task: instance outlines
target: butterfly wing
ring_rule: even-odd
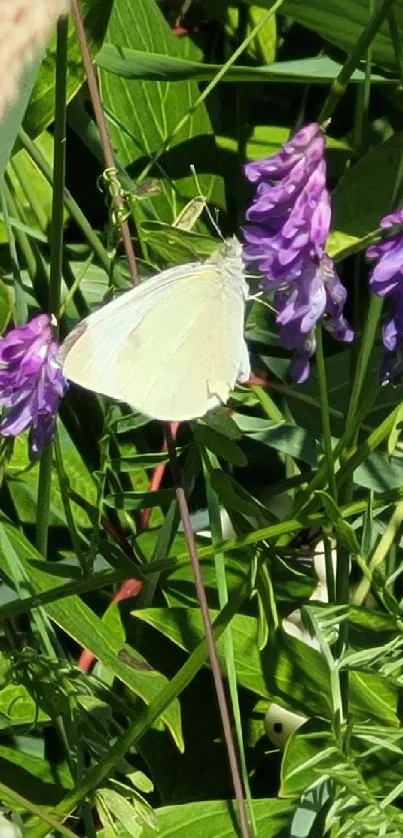
[[[116,399],[123,399],[116,375],[117,360],[129,337],[139,325],[149,310],[153,308],[169,289],[183,275],[184,267],[178,266],[167,270],[144,282],[105,305],[85,319],[73,330],[63,344],[59,355],[65,377],[85,388]],[[195,275],[204,269],[202,264],[186,265],[186,274],[191,268]]]
[[[134,328],[121,347],[116,363],[116,380],[121,397],[135,409],[160,420],[182,421],[202,416],[212,407],[226,401],[230,390],[239,376],[247,377],[249,368],[246,346],[243,338],[244,298],[241,282],[236,283],[213,265],[206,265],[196,273],[189,264],[153,308],[149,309],[138,325]]]

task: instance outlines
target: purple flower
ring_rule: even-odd
[[[37,457],[54,434],[59,403],[67,387],[61,368],[56,358],[58,347],[50,316],[42,313],[23,326],[12,329],[6,336],[0,339],[0,405],[6,408],[6,414],[0,425],[0,433],[4,436],[16,436],[29,428],[29,450],[31,459]]]
[[[315,350],[314,328],[322,318],[328,331],[338,340],[352,341],[354,334],[342,314],[346,298],[346,292],[337,275],[332,261],[324,249],[331,223],[330,197],[326,186],[325,139],[319,124],[313,123],[302,129],[274,155],[266,159],[248,164],[245,168],[246,178],[257,185],[255,196],[246,213],[248,223],[244,229],[244,259],[264,275],[262,289],[274,292],[274,304],[277,314],[276,321],[280,328],[280,339],[285,347],[294,351],[295,357],[290,369],[292,376],[299,382],[305,381],[310,371],[309,360]]]
[[[398,232],[383,241],[368,248],[366,254],[368,258],[377,261],[370,273],[369,283],[373,292],[382,297],[391,297],[391,308],[383,327],[382,339],[385,352],[380,372],[380,377],[382,384],[390,383],[398,383],[401,376],[403,345],[403,234]],[[387,229],[395,225],[403,223],[403,210],[399,210],[384,217],[380,223],[380,228]]]

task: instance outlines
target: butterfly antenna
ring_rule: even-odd
[[[220,229],[209,208],[207,203],[207,199],[205,199],[205,210],[210,222],[218,235],[222,242],[226,241],[225,240]],[[196,186],[200,196],[204,197],[201,188],[196,171],[195,166],[191,163],[190,169],[194,178]]]

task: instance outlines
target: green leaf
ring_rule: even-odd
[[[238,614],[233,617],[231,625],[238,682],[260,696],[269,696],[263,676],[257,642],[257,634],[258,628],[257,619]],[[192,651],[204,636],[203,620],[198,609],[175,608],[151,608],[133,612],[134,617],[143,621],[152,626],[185,650]],[[225,665],[225,650],[224,639],[220,638],[217,645],[222,664]],[[215,618],[217,612],[211,611],[211,619]]]
[[[0,782],[5,783],[17,792],[29,788],[29,797],[36,805],[55,806],[63,797],[63,787],[55,784],[55,772],[49,762],[11,747],[0,746]],[[71,787],[71,782],[66,787]]]
[[[175,85],[163,81],[155,82],[122,79],[101,69],[100,78],[104,104],[113,117],[110,122],[111,140],[123,166],[128,167],[138,161],[137,170],[145,165],[153,154],[169,136],[194,103],[199,93],[196,83],[183,81]],[[162,194],[156,197],[135,202],[133,211],[137,221],[150,217],[150,210],[158,219],[171,223],[185,204],[187,196],[193,197],[195,190],[194,178],[189,175],[189,162],[193,163],[198,171],[205,171],[205,165],[199,158],[215,154],[215,141],[206,108],[202,104],[192,115],[172,142],[172,151],[159,160],[173,184],[167,180],[161,181]],[[174,36],[154,0],[137,0],[135,8],[130,0],[115,0],[107,34],[113,49],[136,49],[142,57],[155,53],[172,58],[183,58],[185,50],[199,51]],[[201,175],[200,180],[202,192],[218,205],[224,203],[221,178]],[[155,174],[160,175],[161,171],[158,167]]]
[[[7,484],[18,514],[19,520],[24,523],[34,524],[36,520],[39,463],[30,464],[28,456],[26,434],[16,438],[12,457],[8,466],[8,477]],[[96,495],[96,486],[93,479],[66,431],[59,421],[58,430],[62,452],[65,471],[71,487],[77,494],[82,495],[91,504],[95,505]],[[58,478],[54,470],[52,476],[51,502],[50,509],[50,525],[66,525],[64,511]],[[86,512],[76,504],[72,504],[72,509],[75,522],[77,526],[88,527],[91,523]]]
[[[137,49],[128,49],[108,43],[102,47],[96,61],[103,70],[129,80],[139,79],[151,81],[180,81],[192,79],[198,81],[211,80],[221,69],[221,65],[217,65],[188,60],[168,54],[150,52],[146,53]],[[306,84],[322,84],[331,83],[340,71],[341,65],[326,56],[273,63],[258,67],[234,65],[228,69],[223,78],[224,82],[247,82],[266,81]],[[397,81],[375,74],[370,79],[375,82],[395,84]],[[363,83],[365,76],[361,70],[355,70],[351,81]]]
[[[265,654],[267,661],[265,668],[269,691],[273,700],[291,710],[302,714],[308,717],[317,716],[330,720],[332,716],[329,674],[325,661],[317,650],[289,635],[282,632],[277,634],[275,646],[267,646]],[[350,676],[350,717],[362,721],[368,718],[376,719],[380,723],[392,726],[398,726],[397,709],[398,692],[394,686],[389,685],[385,679],[375,675],[352,672]]]
[[[122,826],[132,838],[139,838],[143,834],[141,820],[137,818],[137,813],[135,809],[127,799],[112,789],[105,788],[98,790],[97,795],[102,801],[113,816]]]
[[[0,334],[2,334],[6,328],[9,322],[11,316],[12,308],[12,303],[11,296],[9,290],[2,280],[0,280]]]
[[[233,838],[234,832],[235,802],[231,801],[205,801],[165,807],[155,810],[159,838],[189,838],[190,834],[194,838]],[[262,799],[253,801],[253,810],[257,825],[258,835],[267,838],[288,838],[293,807],[290,802],[276,799]],[[155,838],[155,831],[146,827],[143,832],[143,838]]]
[[[200,422],[194,424],[193,429],[195,439],[201,449],[206,448],[217,456],[235,466],[241,467],[247,465],[247,458],[239,446],[234,441],[218,431],[214,428]]]
[[[116,509],[137,510],[145,508],[164,507],[169,505],[175,497],[175,493],[173,489],[164,489],[154,492],[138,492],[134,491],[120,492],[109,495],[104,498],[104,503],[108,506]]]
[[[24,128],[31,137],[37,136],[53,121],[54,115],[56,50],[56,35],[48,47],[40,70],[37,76],[30,101],[24,119]],[[100,3],[96,0],[82,0],[80,7],[83,16],[87,41],[92,55],[96,55],[102,44],[114,0],[104,0]],[[83,84],[85,77],[84,68],[82,62],[80,48],[72,18],[69,25],[68,51],[67,101],[71,100]]]
[[[340,180],[333,193],[333,225],[337,234],[360,239],[379,228],[380,219],[392,209],[392,202],[396,183],[400,169],[403,152],[403,132],[397,132],[387,141],[372,149],[350,168]],[[372,196],[370,201],[367,196]],[[378,176],[382,171],[382,177]]]
[[[164,676],[157,672],[149,669],[142,671],[143,660],[140,654],[126,646],[123,651],[127,649],[129,656],[139,661],[139,668],[135,669],[118,655],[122,650],[121,640],[112,633],[86,604],[77,596],[71,596],[44,606],[48,616],[82,647],[87,648],[124,683],[147,704],[152,702],[167,680]],[[27,593],[36,594],[46,591],[54,587],[54,577],[47,569],[47,564],[26,538],[3,517],[0,528],[0,565],[7,578],[13,580],[13,564],[19,562],[26,577],[26,585]],[[171,732],[178,747],[182,749],[182,740],[179,703],[174,701],[162,718]]]
[[[35,81],[40,63],[40,58],[38,58],[25,70],[19,89],[18,98],[7,111],[0,123],[0,180],[2,179],[18,135],[31,94]]]
[[[323,491],[318,491],[316,494],[320,497],[322,501],[327,514],[334,527],[341,544],[354,555],[360,555],[360,547],[354,531],[351,525],[343,519],[337,505],[331,496],[327,493]]]
[[[52,188],[48,182],[39,170],[26,150],[22,149],[14,155],[7,168],[8,175],[12,192],[18,207],[22,210],[21,214],[28,224],[37,227],[39,220],[27,199],[27,193],[23,190],[26,181],[30,189],[35,195],[36,201],[42,215],[41,225],[45,231],[50,225],[52,205]],[[44,131],[35,140],[35,144],[49,165],[53,167],[54,142],[50,132]],[[39,232],[43,241],[48,242],[47,236]]]
[[[157,220],[141,220],[139,224],[142,240],[151,247],[165,264],[175,265],[186,262],[204,259],[210,256],[218,246],[219,242],[210,236],[190,230],[183,230]]]
[[[47,714],[38,708],[37,704],[24,685],[10,683],[2,686],[0,693],[0,729],[9,732],[13,726],[21,727],[30,726],[37,720],[39,722],[48,722],[49,718]]]
[[[322,38],[339,47],[348,54],[352,51],[362,31],[368,23],[369,17],[369,8],[366,0],[334,0],[330,3],[324,3],[320,0],[312,0],[302,3],[298,0],[286,0],[281,8],[281,13],[289,16],[304,26],[318,33]],[[396,69],[396,61],[388,26],[385,22],[371,44],[372,60],[376,63],[392,69]],[[396,0],[394,10],[401,39],[403,34],[403,0]],[[268,6],[267,0],[262,0],[259,5]]]

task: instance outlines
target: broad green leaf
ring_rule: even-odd
[[[199,94],[196,82],[181,82],[175,85],[162,81],[128,80],[119,78],[101,69],[100,76],[104,104],[115,120],[110,122],[111,139],[123,166],[130,167],[137,161],[136,172],[141,169],[168,138],[179,122],[189,111]],[[157,197],[136,202],[134,206],[135,217],[139,221],[153,213],[158,219],[172,223],[186,202],[186,196],[195,194],[195,183],[189,172],[189,164],[193,163],[199,172],[205,171],[205,166],[199,158],[201,152],[203,160],[215,154],[215,142],[206,108],[203,104],[190,117],[183,128],[174,138],[172,151],[160,158],[161,165],[174,182],[173,186],[166,180],[160,182],[163,192]],[[134,49],[144,58],[150,53],[157,53],[169,58],[184,58],[188,49],[199,54],[189,43],[185,44],[173,35],[155,0],[137,0],[135,8],[130,0],[115,0],[107,34],[111,50]],[[202,190],[215,203],[222,206],[223,198],[221,178],[201,175],[200,180]],[[160,177],[161,169],[157,167],[153,174]]]
[[[118,47],[106,42],[97,57],[97,62],[101,69],[126,79],[139,79],[153,81],[181,81],[191,79],[198,81],[210,80],[221,70],[221,66],[184,59],[171,54],[156,53]],[[273,63],[258,67],[248,67],[237,65],[230,67],[223,78],[224,82],[249,82],[263,81],[323,84],[330,83],[339,73],[341,65],[326,56]],[[375,74],[371,77],[374,82],[389,83],[397,81]],[[365,77],[361,70],[356,70],[352,78],[353,82],[363,82]]]
[[[269,696],[265,683],[262,672],[257,641],[257,622],[254,618],[241,615],[235,615],[231,622],[231,628],[233,640],[237,675],[239,683],[261,696]],[[134,617],[143,621],[152,626],[187,651],[192,651],[204,636],[202,619],[198,609],[176,608],[151,608],[133,612]],[[224,641],[222,637],[218,642],[218,649],[222,664],[225,666],[225,652]],[[212,620],[216,616],[216,612],[211,612]]]
[[[236,809],[234,801],[204,801],[166,807],[155,810],[159,838],[190,838],[219,838],[234,838],[234,821]],[[288,838],[293,806],[287,800],[269,799],[253,800],[253,810],[256,821],[258,833],[258,838]],[[146,827],[143,832],[143,838],[155,838],[155,832],[150,828]]]
[[[33,137],[37,136],[53,121],[54,115],[55,83],[56,51],[56,36],[54,36],[46,52],[32,92],[31,98],[25,115],[24,124],[25,130]],[[114,0],[104,0],[100,3],[96,0],[82,0],[80,7],[83,16],[87,40],[92,54],[96,54],[102,44]],[[81,56],[80,48],[72,18],[69,25],[68,57],[67,100],[72,99],[84,82],[85,76]]]
[[[64,786],[56,785],[55,780],[58,773],[57,764],[51,765],[50,761],[33,756],[14,747],[8,747],[0,745],[0,782],[5,783],[16,791],[20,791],[24,789],[29,789],[29,798],[39,805],[55,806],[62,798],[66,788],[71,788],[71,780],[67,774],[68,782]]]
[[[317,466],[320,449],[318,436],[303,428],[286,423],[274,427],[271,421],[237,414],[235,420],[238,426],[249,438],[264,444],[305,463],[311,466]],[[379,492],[384,492],[390,489],[399,487],[403,481],[403,456],[389,456],[385,453],[376,451],[368,456],[354,471],[354,482],[358,485]]]
[[[288,141],[290,137],[290,129],[284,126],[272,125],[258,125],[253,126],[249,137],[246,144],[246,159],[253,160],[270,156],[276,153],[284,143]],[[335,153],[341,153],[345,155],[352,153],[350,147],[346,141],[335,139],[331,137],[327,137],[327,155]],[[219,135],[216,139],[219,147],[226,151],[231,151],[237,154],[237,141],[235,137]],[[263,306],[259,305],[255,307],[260,310]]]
[[[144,662],[139,654],[126,645],[122,648],[121,640],[105,627],[102,622],[88,606],[77,596],[71,596],[44,606],[48,616],[82,647],[87,648],[124,683],[147,704],[151,703],[167,681],[165,677],[159,673],[143,666]],[[13,562],[19,561],[27,580],[27,594],[37,594],[54,587],[54,577],[47,569],[47,565],[43,558],[11,523],[3,518],[0,529],[0,565],[7,578],[13,580]],[[174,701],[162,718],[171,732],[179,748],[182,747],[179,703]],[[131,666],[119,655],[125,651],[136,664]]]
[[[273,648],[269,646],[263,654],[265,662],[264,670],[268,681],[268,688],[273,700],[291,710],[307,716],[319,716],[330,720],[332,716],[332,709],[329,672],[325,661],[317,650],[289,635],[282,632],[277,635]],[[382,724],[398,727],[397,708],[398,692],[394,686],[389,685],[385,678],[352,671],[350,678],[350,717],[362,721],[368,718],[372,718]]]
[[[318,715],[331,719],[331,700],[329,674],[325,662],[315,649],[283,633],[277,633],[275,644],[267,646],[260,656],[257,643],[258,631],[258,620],[244,615],[236,615],[231,622],[237,677],[240,684],[260,696],[267,696],[290,709],[308,716]],[[396,713],[398,691],[381,677],[353,672],[351,676],[351,712],[353,717],[359,719],[371,717],[382,723],[394,726],[398,724]],[[155,628],[182,648],[191,651],[204,635],[201,616],[198,610],[181,608],[153,608],[134,612],[133,616],[144,621]],[[225,672],[225,653],[223,640],[219,639],[218,646],[220,658]]]
[[[35,524],[36,518],[39,463],[31,465],[28,458],[26,434],[15,439],[13,455],[7,468],[8,476],[8,486],[21,523]],[[96,486],[93,479],[64,428],[59,421],[58,429],[65,471],[71,488],[78,494],[83,496],[90,504],[95,504],[96,494]],[[53,469],[50,514],[50,524],[55,525],[66,525],[64,510],[58,478],[55,470]],[[77,526],[88,527],[91,523],[86,512],[76,504],[72,504],[72,512]]]
[[[369,6],[366,0],[334,0],[330,3],[324,3],[320,0],[312,0],[302,3],[298,0],[285,0],[280,12],[289,16],[304,26],[318,33],[322,38],[339,47],[347,53],[351,52],[359,37],[369,20]],[[388,26],[386,21],[372,43],[372,60],[376,63],[392,69],[396,70],[396,59]],[[403,0],[395,0],[394,9],[401,38],[403,33]],[[259,5],[269,6],[268,0],[259,0]]]
[[[337,235],[347,236],[359,239],[378,229],[381,218],[391,210],[395,187],[403,156],[403,132],[398,132],[385,142],[369,151],[355,165],[350,168],[340,180],[333,193],[333,225]]]
[[[22,727],[30,727],[36,720],[42,723],[50,721],[46,713],[39,709],[37,703],[28,691],[26,687],[21,684],[8,683],[0,689],[0,729],[9,733],[13,726]]]

